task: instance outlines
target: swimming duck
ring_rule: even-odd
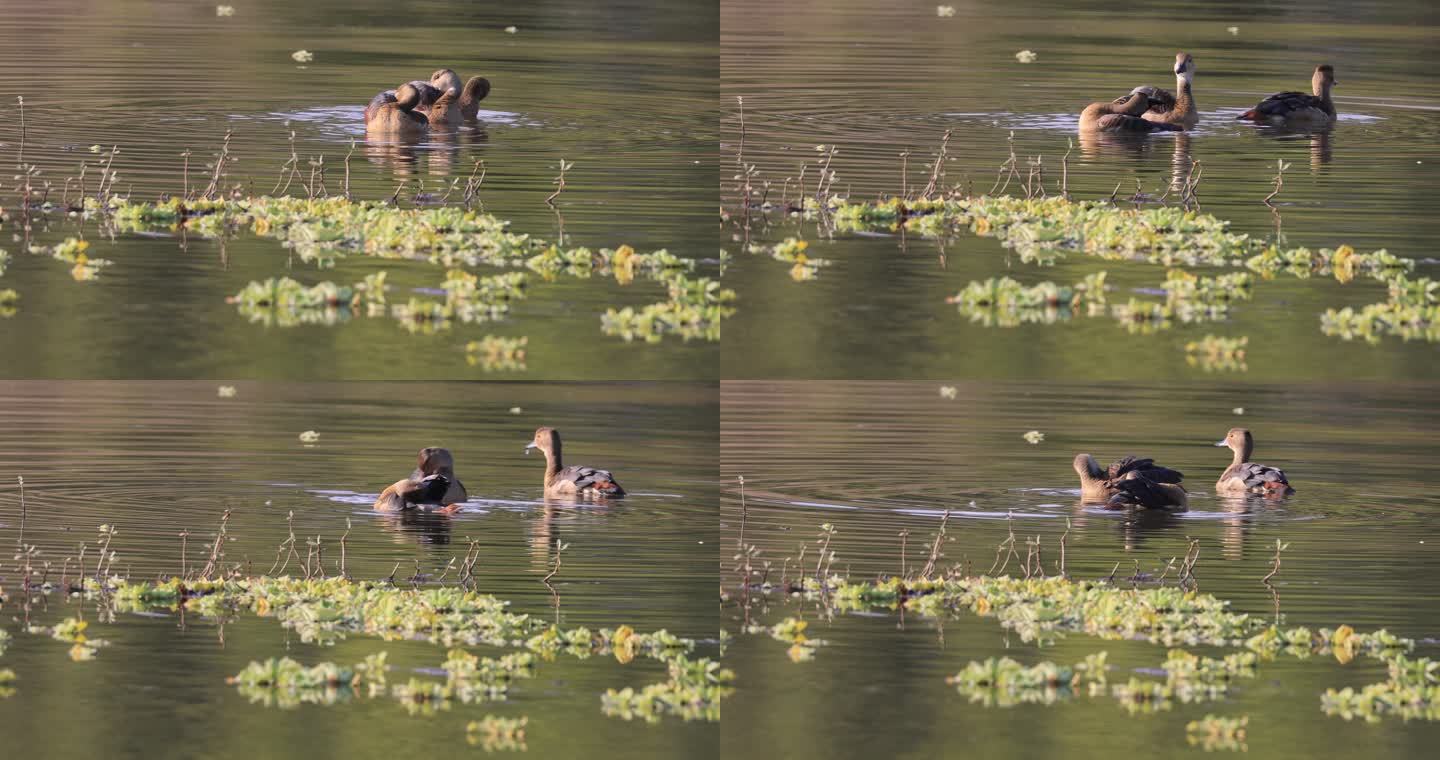
[[[545,496],[588,496],[611,497],[625,496],[625,492],[609,471],[579,465],[567,467],[563,466],[561,439],[557,430],[542,426],[535,433],[534,439],[525,448],[526,453],[537,448],[544,453],[547,461],[544,482]]]
[[[366,109],[366,133],[390,135],[409,136],[424,134],[429,128],[429,123],[425,116],[414,111],[420,99],[420,91],[408,83],[396,89],[394,97],[382,92],[374,98]]]
[[[1181,52],[1176,55],[1174,67],[1176,78],[1176,93],[1152,86],[1136,87],[1130,94],[1141,93],[1146,95],[1148,103],[1147,108],[1140,116],[1147,121],[1175,125],[1188,130],[1197,125],[1199,120],[1191,89],[1195,68],[1193,58],[1187,53]],[[1123,103],[1128,96],[1116,99],[1115,103]]]
[[[1107,501],[1107,505],[1114,507],[1139,507],[1147,509],[1162,509],[1174,511],[1182,511],[1188,508],[1188,495],[1183,487],[1175,483],[1163,482],[1151,479],[1140,472],[1132,472],[1115,482],[1116,491]]]
[[[1084,132],[1116,132],[1147,133],[1157,131],[1184,131],[1179,125],[1148,121],[1140,116],[1149,106],[1149,97],[1141,92],[1132,92],[1128,98],[1120,102],[1110,101],[1092,103],[1085,108],[1079,118],[1079,131]]]
[[[1155,464],[1153,459],[1127,456],[1113,463],[1108,470],[1102,470],[1091,454],[1078,454],[1073,461],[1074,470],[1080,476],[1082,496],[1086,501],[1108,501],[1122,490],[1121,482],[1136,477],[1155,483],[1178,484],[1183,480],[1183,473]]]
[[[1317,67],[1312,76],[1312,95],[1299,92],[1284,92],[1271,95],[1263,100],[1255,107],[1238,116],[1238,120],[1248,120],[1273,126],[1306,127],[1327,126],[1335,122],[1337,115],[1331,96],[1331,90],[1336,84],[1333,66],[1326,64]]]
[[[396,482],[382,491],[373,508],[380,511],[401,511],[417,508],[441,507],[438,511],[457,512],[468,495],[462,483],[455,477],[453,456],[447,448],[428,447],[420,450],[417,456],[417,467],[409,477]]]
[[[490,82],[483,77],[476,76],[468,80],[460,90],[448,90],[430,107],[429,118],[432,126],[443,126],[449,128],[458,127],[463,120],[474,120],[478,113],[478,103],[487,96],[490,89]],[[448,72],[453,76],[455,72]]]
[[[1249,430],[1242,428],[1231,428],[1224,439],[1214,445],[1229,448],[1234,452],[1232,463],[1222,474],[1216,484],[1217,494],[1239,494],[1252,493],[1270,496],[1283,496],[1295,493],[1284,473],[1280,469],[1248,461],[1254,449],[1253,436]]]

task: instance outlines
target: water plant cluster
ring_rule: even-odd
[[[1051,704],[1069,697],[1084,683],[1103,689],[1106,682],[1107,653],[1102,651],[1086,657],[1084,661],[1071,666],[1064,666],[1048,661],[1031,666],[1026,666],[1009,657],[989,658],[983,661],[972,661],[958,673],[945,679],[962,695],[968,697],[970,702],[982,704],[987,707],[1007,707],[1022,704]]]
[[[720,322],[733,313],[735,294],[710,276],[694,277],[698,262],[659,250],[644,254],[624,244],[614,249],[571,248],[509,230],[509,223],[473,209],[451,206],[401,208],[390,203],[357,201],[341,196],[305,197],[282,196],[176,198],[149,203],[112,196],[85,198],[77,213],[107,220],[111,233],[145,233],[168,230],[223,238],[245,232],[277,240],[299,260],[322,269],[332,267],[339,258],[358,256],[424,261],[446,269],[445,300],[418,298],[387,304],[382,272],[365,277],[367,286],[321,282],[308,285],[284,277],[251,283],[230,299],[248,319],[268,325],[341,324],[355,314],[379,316],[387,313],[416,330],[444,329],[453,321],[467,324],[492,320],[504,315],[527,282],[516,273],[481,278],[466,268],[525,268],[548,284],[563,276],[582,279],[613,277],[621,286],[645,279],[663,286],[667,299],[642,307],[609,308],[602,316],[602,333],[652,343],[671,335],[686,340],[719,340]],[[86,257],[87,241],[69,239],[49,249],[34,248],[72,263],[76,279],[92,279],[108,261]]]
[[[1227,717],[1208,714],[1201,719],[1187,723],[1187,743],[1193,747],[1198,747],[1207,752],[1220,751],[1244,752],[1249,750],[1245,742],[1249,716]]]
[[[81,584],[89,596],[102,596],[116,613],[183,608],[188,612],[227,620],[244,612],[277,619],[306,643],[327,645],[351,635],[430,642],[450,649],[442,665],[445,681],[417,678],[386,685],[383,653],[349,669],[323,664],[310,667],[279,661],[254,663],[231,681],[256,701],[283,707],[303,703],[330,704],[349,700],[364,683],[372,696],[383,691],[415,713],[447,710],[452,702],[468,704],[503,700],[514,680],[532,677],[537,663],[552,661],[562,654],[580,659],[606,655],[625,665],[641,657],[666,664],[669,678],[641,689],[611,690],[601,697],[605,714],[653,721],[669,714],[687,720],[719,720],[721,700],[728,695],[733,674],[709,658],[691,658],[696,643],[661,630],[645,634],[623,624],[615,628],[561,627],[528,615],[510,612],[506,602],[468,588],[447,586],[397,586],[389,582],[358,581],[339,576],[303,578],[204,574],[155,582],[110,578],[104,585],[89,577]],[[497,657],[481,657],[463,649],[474,645],[516,650]]]
[[[479,746],[487,752],[508,751],[526,751],[526,728],[529,719],[524,716],[514,718],[491,715],[487,715],[479,720],[467,723],[467,742],[474,746]]]
[[[1328,715],[1340,716],[1347,720],[1360,719],[1373,724],[1388,716],[1396,716],[1408,721],[1414,719],[1433,721],[1440,720],[1440,661],[1424,658],[1410,659],[1402,655],[1388,660],[1388,679],[1359,688],[1328,689],[1322,697],[1322,709]]]
[[[1246,372],[1246,350],[1249,340],[1247,336],[1233,337],[1216,336],[1207,334],[1201,340],[1188,342],[1185,346],[1187,364],[1193,367],[1198,367],[1207,372],[1233,371]]]
[[[872,202],[856,202],[835,196],[805,199],[803,215],[839,232],[901,231],[943,238],[962,232],[996,238],[1024,263],[1046,265],[1075,252],[1112,261],[1158,264],[1170,268],[1160,287],[1166,293],[1163,302],[1138,298],[1108,305],[1108,311],[1131,332],[1151,333],[1176,323],[1191,324],[1225,319],[1231,302],[1249,298],[1256,277],[1267,280],[1281,274],[1304,278],[1327,276],[1345,284],[1362,277],[1386,283],[1391,298],[1362,308],[1328,309],[1320,318],[1324,334],[1376,342],[1388,334],[1410,339],[1440,340],[1440,287],[1427,278],[1411,282],[1407,277],[1417,262],[1382,250],[1362,254],[1346,244],[1334,249],[1286,248],[1234,232],[1225,221],[1192,208],[1172,206],[1124,208],[1108,201],[1075,201],[1059,195],[1026,198],[1005,196],[894,198]],[[1045,281],[1029,287],[1008,277],[970,283],[950,300],[975,322],[1000,327],[1061,322],[1080,312],[1093,316],[1105,311],[1103,289],[1076,300],[1081,283],[1068,286]],[[789,238],[775,246],[751,245],[786,262],[805,255],[806,241]],[[1197,268],[1243,268],[1249,271],[1206,275],[1188,271]]]

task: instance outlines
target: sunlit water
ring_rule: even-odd
[[[1235,230],[1292,247],[1378,249],[1420,260],[1415,276],[1435,276],[1437,149],[1440,88],[1428,73],[1437,61],[1434,8],[1419,2],[1385,2],[1357,8],[1343,3],[1230,4],[1200,8],[1173,2],[1130,3],[1120,7],[1038,1],[956,6],[955,17],[938,18],[932,3],[886,8],[863,2],[790,3],[781,8],[740,0],[722,10],[722,191],[735,209],[721,242],[738,256],[726,274],[746,306],[727,327],[726,377],[972,377],[1197,378],[1204,372],[1186,364],[1183,346],[1207,334],[1249,338],[1249,377],[1430,377],[1436,344],[1389,338],[1376,347],[1321,334],[1319,315],[1326,309],[1385,301],[1384,285],[1280,278],[1256,284],[1254,300],[1234,306],[1227,322],[1176,326],[1153,336],[1131,337],[1108,317],[1005,329],[975,324],[944,302],[971,281],[1007,275],[1028,285],[1047,280],[1068,284],[1099,270],[1110,272],[1111,301],[1152,294],[1165,273],[1161,265],[1103,263],[1074,253],[1051,268],[1020,264],[995,239],[964,235],[943,243],[889,234],[837,235],[776,213],[743,215],[736,206],[740,126],[738,98],[745,99],[744,162],[760,172],[750,181],[774,203],[797,201],[803,167],[806,195],[813,195],[823,156],[816,146],[835,146],[833,192],[860,200],[918,192],[926,185],[944,132],[952,131],[940,186],[974,193],[1019,192],[1019,181],[997,182],[997,170],[1014,149],[1022,178],[1032,157],[1042,157],[1047,193],[1058,192],[1068,150],[1068,192],[1077,199],[1159,197],[1198,160],[1203,170],[1197,197],[1202,210],[1233,222]],[[1077,137],[1075,116],[1088,103],[1112,98],[1142,83],[1173,87],[1170,65],[1181,48],[1194,56],[1200,124],[1192,133],[1120,141]],[[1283,134],[1235,121],[1235,116],[1271,92],[1308,89],[1311,70],[1324,61],[1336,66],[1339,123],[1325,134]],[[787,264],[740,252],[747,244],[772,244],[788,236],[810,240],[808,255],[832,260],[813,281],[792,282]],[[1273,214],[1261,201],[1272,191],[1277,159],[1290,164]],[[1028,48],[1039,57],[1030,64],[1018,63],[1014,53]]]
[[[93,195],[103,152],[117,145],[115,192],[145,201],[186,189],[182,153],[190,150],[189,189],[203,188],[227,130],[233,133],[226,187],[260,195],[282,188],[282,167],[295,151],[300,172],[288,191],[305,195],[313,160],[324,156],[327,191],[341,192],[348,158],[351,194],[357,199],[384,200],[400,189],[403,206],[419,192],[439,199],[457,178],[456,202],[480,160],[486,169],[478,203],[520,232],[577,247],[659,249],[702,261],[698,274],[716,276],[715,248],[708,234],[715,208],[716,114],[715,8],[664,0],[605,4],[558,2],[509,7],[452,2],[410,7],[381,3],[238,3],[232,17],[217,17],[213,3],[9,3],[0,21],[0,72],[6,116],[0,128],[0,160],[6,168],[0,205],[13,216],[21,131],[16,95],[25,97],[25,163],[38,165],[53,201],[78,197],[81,162]],[[252,280],[288,275],[308,285],[326,279],[348,284],[373,271],[389,271],[393,300],[407,301],[419,287],[437,287],[445,271],[422,263],[352,257],[330,271],[291,262],[279,243],[245,234],[227,243],[169,234],[106,238],[61,216],[35,222],[28,242],[19,218],[5,223],[0,246],[13,255],[0,286],[20,292],[19,312],[0,324],[1,373],[9,377],[226,377],[344,379],[413,378],[417,367],[381,358],[424,354],[423,377],[457,379],[486,376],[467,362],[462,346],[487,334],[529,338],[528,367],[510,378],[710,378],[718,364],[718,346],[702,341],[641,345],[602,335],[599,316],[608,309],[665,301],[665,288],[650,280],[622,286],[607,278],[539,283],[504,321],[417,337],[389,319],[357,319],[343,325],[277,329],[249,323],[223,300]],[[493,88],[475,124],[411,144],[366,139],[361,112],[373,94],[442,67],[490,78]],[[89,255],[115,261],[95,282],[74,283],[63,263],[25,253],[26,242],[47,246],[69,235],[91,240]],[[573,164],[554,209],[545,204],[562,160]],[[291,59],[302,48],[315,55],[309,64]]]
[[[754,565],[774,583],[812,573],[822,523],[834,525],[832,571],[863,580],[902,571],[902,531],[908,531],[903,566],[913,573],[923,567],[944,512],[951,511],[940,568],[958,564],[980,574],[996,567],[996,547],[1013,528],[1023,557],[1027,540],[1040,536],[1046,573],[1055,573],[1061,536],[1067,532],[1066,569],[1073,578],[1098,579],[1114,574],[1122,584],[1138,570],[1153,580],[1197,538],[1199,589],[1232,601],[1236,610],[1271,618],[1278,611],[1289,626],[1381,628],[1419,640],[1415,656],[1440,655],[1440,596],[1431,580],[1440,568],[1435,427],[1436,389],[1418,386],[1114,385],[958,383],[951,400],[934,383],[770,382],[727,382],[722,389],[722,571],[731,600],[722,606],[722,625],[736,632],[745,618],[733,560],[742,517],[738,477],[745,478],[745,541],[762,549]],[[749,619],[768,625],[791,615],[810,621],[806,635],[826,641],[812,662],[791,663],[785,645],[766,636],[741,636],[726,654],[739,677],[737,695],[727,703],[722,746],[726,755],[938,757],[961,743],[976,755],[1060,754],[1080,758],[1187,753],[1185,723],[1208,714],[1250,717],[1249,752],[1258,757],[1314,757],[1359,752],[1391,757],[1424,755],[1440,734],[1433,724],[1392,719],[1376,726],[1323,715],[1319,697],[1324,690],[1385,680],[1385,666],[1373,660],[1341,666],[1328,657],[1267,663],[1219,702],[1183,705],[1156,715],[1129,716],[1109,697],[1081,697],[1050,707],[989,708],[970,703],[943,680],[974,660],[1007,655],[1028,665],[1047,660],[1069,665],[1094,652],[1109,651],[1112,681],[1152,672],[1165,657],[1165,647],[1068,634],[1050,648],[1024,643],[994,620],[965,613],[941,621],[881,611],[835,615],[777,593],[752,608]],[[1183,471],[1192,509],[1183,515],[1132,515],[1081,505],[1071,459],[1081,451],[1107,462],[1133,452]],[[1212,446],[1234,424],[1251,427],[1258,443],[1254,459],[1284,469],[1298,493],[1283,501],[1219,498],[1212,492],[1229,452]],[[1289,543],[1272,595],[1259,580],[1270,571],[1276,539]],[[1021,436],[1037,428],[1046,438],[1033,446]],[[796,568],[802,544],[808,549],[805,571]]]
[[[18,476],[25,479],[25,543],[38,545],[50,582],[75,577],[82,541],[93,573],[98,525],[114,525],[115,572],[143,580],[182,569],[181,531],[188,531],[184,561],[193,573],[203,565],[223,512],[230,511],[225,559],[258,573],[299,573],[298,560],[274,568],[291,512],[302,558],[309,540],[322,536],[327,575],[339,571],[339,541],[346,532],[346,570],[355,578],[435,582],[474,540],[480,543],[477,590],[511,601],[514,609],[568,626],[662,628],[701,641],[696,655],[715,656],[716,394],[714,385],[239,384],[234,398],[221,398],[209,383],[64,383],[0,384],[0,534],[7,543],[0,583],[5,598],[0,624],[11,636],[0,666],[16,672],[15,695],[0,700],[0,726],[10,755],[38,757],[305,757],[343,753],[363,757],[480,752],[466,745],[465,725],[483,715],[529,716],[528,751],[539,756],[713,757],[719,727],[674,719],[654,726],[602,716],[599,696],[608,689],[665,680],[665,666],[645,659],[621,666],[612,657],[539,663],[534,678],[513,685],[507,701],[455,707],[431,717],[411,716],[390,696],[287,711],[252,704],[224,681],[251,661],[287,655],[308,665],[327,660],[347,665],[381,650],[389,652],[393,680],[432,676],[447,652],[442,646],[353,635],[332,647],[304,644],[276,620],[246,614],[225,625],[193,615],[122,614],[112,622],[97,620],[93,603],[37,592],[27,609],[11,554],[21,527]],[[416,450],[425,444],[451,447],[471,499],[457,516],[402,518],[370,509],[377,492],[412,469]],[[630,494],[607,505],[542,500],[543,460],[521,452],[542,423],[565,431],[569,461],[611,468]],[[75,615],[91,622],[86,635],[111,641],[92,662],[70,662],[64,643],[23,632],[26,622],[45,626]],[[542,582],[565,544],[554,596]],[[63,731],[33,718],[40,714],[65,714]],[[321,433],[314,446],[297,440],[305,429]]]

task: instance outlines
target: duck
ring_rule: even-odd
[[[1188,495],[1185,489],[1177,483],[1170,483],[1153,480],[1138,471],[1133,471],[1115,483],[1116,491],[1107,501],[1109,507],[1134,507],[1175,511],[1185,511],[1188,507]]]
[[[463,87],[448,90],[438,98],[430,108],[428,116],[432,127],[456,128],[465,120],[475,120],[478,113],[478,104],[489,94],[490,84],[487,78],[476,76],[466,81]],[[458,83],[458,76],[452,71],[444,70]]]
[[[1247,120],[1272,126],[1299,127],[1320,127],[1332,125],[1337,120],[1337,113],[1331,97],[1331,90],[1336,84],[1333,66],[1324,64],[1316,67],[1312,76],[1312,94],[1291,91],[1270,95],[1254,107],[1238,116],[1237,120]]]
[[[377,95],[366,108],[366,133],[398,136],[414,136],[426,133],[429,128],[429,122],[426,117],[415,110],[420,99],[420,91],[408,83],[396,89],[395,94],[390,96],[383,92]]]
[[[546,468],[544,480],[544,492],[546,496],[620,497],[626,495],[624,490],[609,471],[582,465],[563,466],[560,432],[552,428],[542,427],[536,430],[533,440],[525,448],[527,455],[531,449],[538,449],[546,456]]]
[[[1080,116],[1078,125],[1081,132],[1113,132],[1146,133],[1157,131],[1183,131],[1182,126],[1160,122],[1147,121],[1140,116],[1149,106],[1149,97],[1141,92],[1133,92],[1123,101],[1108,101],[1092,103],[1085,108]]]
[[[1287,496],[1295,492],[1283,471],[1277,468],[1248,461],[1254,449],[1254,440],[1250,430],[1238,427],[1230,429],[1224,439],[1214,444],[1218,447],[1229,447],[1234,453],[1232,463],[1221,475],[1216,484],[1217,493],[1231,495],[1254,493],[1272,497]]]
[[[397,512],[420,508],[429,511],[451,512],[458,511],[469,496],[462,482],[455,476],[453,455],[448,449],[437,447],[425,447],[418,452],[416,469],[410,476],[387,487],[380,495],[373,507],[378,511]]]
[[[1127,456],[1113,463],[1108,470],[1102,470],[1092,455],[1087,453],[1077,454],[1073,462],[1074,471],[1080,476],[1082,498],[1088,501],[1108,501],[1122,491],[1121,482],[1137,477],[1151,482],[1165,484],[1179,484],[1183,479],[1183,473],[1155,464],[1153,459]]]
[[[1198,123],[1199,119],[1192,93],[1192,85],[1195,68],[1193,57],[1186,52],[1178,52],[1173,69],[1176,77],[1176,93],[1152,86],[1136,87],[1130,94],[1141,93],[1147,97],[1147,108],[1140,116],[1147,121],[1176,125],[1185,130],[1193,129]],[[1113,102],[1124,103],[1128,95]]]

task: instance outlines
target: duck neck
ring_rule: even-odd
[[[551,485],[563,466],[561,446],[559,440],[554,440],[549,448],[544,449],[546,460],[545,484],[547,487]]]
[[[1175,111],[1185,114],[1194,113],[1195,107],[1190,80],[1184,77],[1177,77],[1176,85],[1177,87],[1177,98],[1175,106]]]
[[[1331,95],[1331,85],[1322,82],[1316,84],[1314,94],[1321,99],[1325,111],[1331,116],[1335,116],[1336,112]]]
[[[1247,462],[1253,447],[1247,443],[1233,449],[1232,466],[1238,466]]]

